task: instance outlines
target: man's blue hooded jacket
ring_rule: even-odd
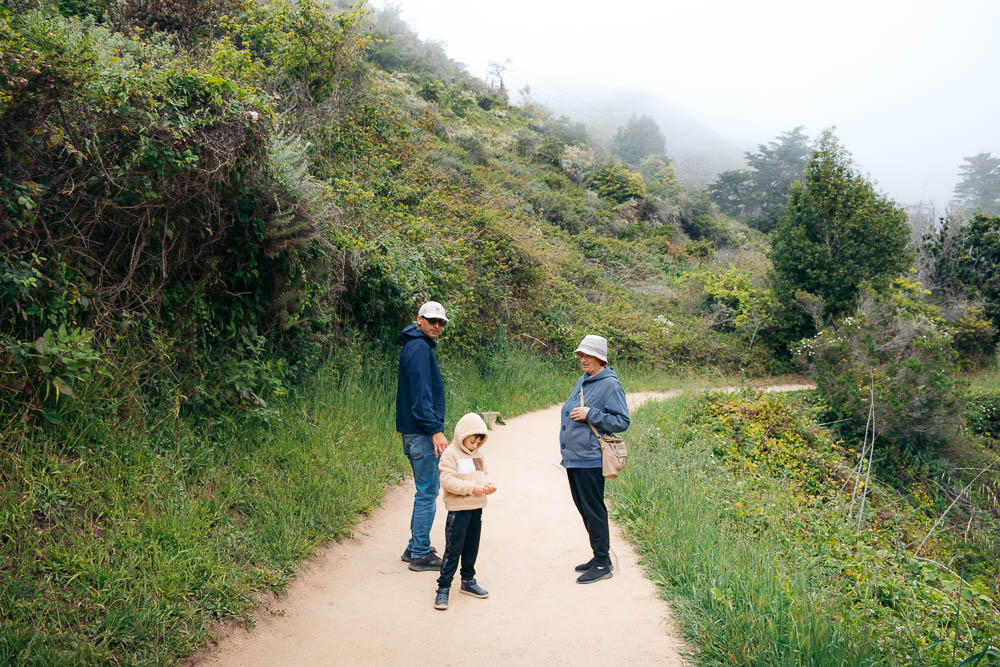
[[[396,428],[400,433],[430,435],[444,431],[445,399],[441,374],[432,348],[436,346],[436,342],[427,336],[411,323],[402,332],[404,346],[400,355],[396,409]]]

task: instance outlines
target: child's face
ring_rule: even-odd
[[[466,449],[470,451],[475,451],[482,443],[484,439],[481,434],[473,434],[463,438],[463,444]]]

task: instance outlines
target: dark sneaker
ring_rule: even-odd
[[[576,566],[574,571],[581,572],[585,572],[591,568],[595,563],[595,559],[592,558],[591,560]],[[609,563],[609,568],[613,571],[613,565]]]
[[[479,598],[486,598],[490,595],[488,592],[478,585],[475,579],[471,579],[467,580],[462,580],[460,588],[461,593]]]
[[[583,584],[587,584],[612,577],[612,567],[609,563],[608,565],[594,565],[580,576],[577,579],[577,583]]]
[[[411,552],[409,548],[406,548],[400,558],[405,562],[409,562],[412,560],[411,556]],[[436,548],[432,547],[430,549],[430,553],[436,554]]]
[[[442,565],[442,560],[432,551],[427,554],[417,558],[411,558],[408,567],[410,570],[417,571],[440,570]]]
[[[446,610],[449,604],[449,600],[450,588],[438,588],[436,592],[434,607],[435,609]]]

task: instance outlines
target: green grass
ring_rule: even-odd
[[[613,510],[650,575],[670,602],[698,664],[794,665],[955,664],[984,650],[1000,636],[995,603],[990,598],[990,577],[967,565],[961,578],[951,569],[974,555],[974,547],[944,535],[918,559],[913,555],[913,538],[925,535],[936,516],[879,481],[874,481],[863,531],[847,520],[840,465],[848,453],[815,426],[808,408],[788,398],[741,395],[704,399],[687,396],[645,406],[635,414],[629,431],[630,461],[623,476],[612,485]]]
[[[67,410],[64,424],[39,428],[11,422],[4,426],[0,475],[0,664],[173,664],[206,639],[212,623],[228,618],[250,618],[258,591],[283,591],[301,561],[327,541],[349,535],[353,525],[380,502],[387,488],[399,483],[409,471],[394,424],[396,359],[375,358],[363,364],[331,363],[305,389],[269,411],[269,421],[237,416],[197,419],[172,416],[117,418],[114,405]],[[442,361],[448,395],[448,433],[457,417],[471,410],[494,409],[507,416],[560,401],[574,379],[568,368],[507,350],[485,366],[462,360]]]
[[[1000,390],[1000,365],[995,365],[969,375],[968,379],[972,388],[984,390]]]
[[[616,518],[620,520],[648,570],[669,599],[700,664],[777,664],[839,665],[870,664],[865,637],[847,638],[832,617],[822,594],[823,583],[806,570],[791,567],[779,549],[761,536],[730,534],[720,528],[724,509],[718,488],[736,481],[722,470],[709,449],[698,447],[682,448],[675,445],[683,436],[683,413],[689,397],[682,397],[641,408],[629,432],[630,459],[626,474],[612,485]]]
[[[282,592],[301,561],[329,540],[342,538],[409,472],[394,425],[396,358],[378,354],[352,354],[331,362],[294,395],[257,413],[230,413],[209,418],[170,411],[127,410],[113,388],[124,385],[118,377],[98,380],[64,411],[62,424],[34,425],[4,417],[0,464],[0,664],[173,664],[206,640],[213,624],[233,617],[253,624],[252,613],[260,591]],[[482,360],[441,358],[448,403],[446,433],[465,411],[497,410],[504,418],[564,401],[579,371],[574,360],[546,361],[516,350],[494,350]],[[617,369],[628,391],[682,387],[697,390],[709,384],[736,383],[731,378],[671,377],[661,370],[621,365]]]

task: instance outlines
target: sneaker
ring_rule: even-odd
[[[413,571],[417,571],[440,570],[442,565],[442,560],[434,552],[430,552],[423,556],[411,559],[409,563],[408,568]]]
[[[466,580],[462,580],[460,588],[461,593],[479,598],[486,598],[490,595],[488,592],[478,585],[475,579],[470,579]]]
[[[591,568],[595,564],[595,559],[592,558],[591,560],[576,566],[574,571],[581,572],[585,572]],[[609,564],[609,568],[613,571],[613,564]]]
[[[449,604],[449,600],[450,588],[438,588],[436,592],[434,607],[435,609],[446,610]]]
[[[408,546],[404,551],[400,558],[405,562],[409,562],[412,560],[410,548]],[[429,553],[436,554],[436,549],[432,546]]]
[[[583,584],[587,584],[612,577],[612,566],[609,564],[601,566],[599,565],[594,565],[577,578],[577,583]]]

